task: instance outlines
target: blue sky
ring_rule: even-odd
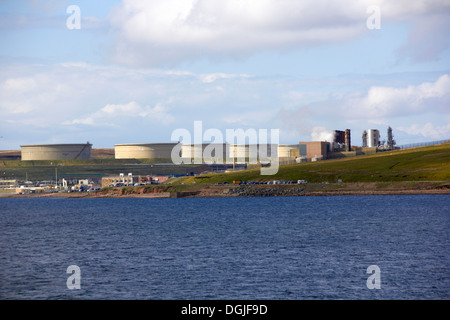
[[[170,142],[172,132],[180,127],[193,131],[194,120],[202,120],[204,129],[213,128],[223,132],[227,129],[280,129],[280,144],[323,139],[333,130],[351,129],[353,145],[361,145],[362,130],[377,128],[384,139],[388,125],[393,128],[394,137],[398,144],[450,139],[450,4],[446,1],[397,1],[259,0],[156,0],[112,1],[0,0],[0,150],[17,150],[22,144],[91,142],[95,148],[112,148],[118,143]],[[68,29],[66,22],[71,15],[66,11],[71,4],[80,8],[80,29]],[[380,29],[369,29],[366,24],[374,12],[367,10],[373,4],[379,9]]]

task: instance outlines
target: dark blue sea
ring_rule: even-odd
[[[129,199],[0,198],[0,299],[196,299],[268,299],[275,300],[338,299],[450,299],[450,195],[393,195],[389,196],[346,196],[243,198]],[[67,268],[73,265],[79,266],[78,281],[79,289],[69,289]],[[378,271],[368,273],[368,266],[376,266]],[[379,287],[370,289],[369,282]]]

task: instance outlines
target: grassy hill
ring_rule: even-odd
[[[312,183],[335,183],[340,179],[344,182],[394,182],[417,181],[450,181],[450,142],[445,144],[388,152],[384,152],[369,156],[361,156],[353,158],[340,159],[280,166],[277,174],[269,176],[261,175],[259,169],[217,174],[210,174],[194,177],[186,177],[171,179],[171,183],[191,183],[195,181],[196,184],[214,184],[220,182],[232,182],[233,180],[256,181],[284,180],[291,181],[302,179]]]

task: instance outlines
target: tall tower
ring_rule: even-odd
[[[378,130],[376,129],[369,129],[368,132],[368,147],[378,147],[380,144],[380,140],[379,142],[380,135]]]
[[[367,147],[367,132],[365,129],[362,134],[362,147]]]
[[[350,129],[345,129],[345,147],[346,151],[351,151],[351,144],[350,133]]]
[[[389,126],[387,130],[387,144],[388,148],[392,150],[393,148],[394,150],[395,140],[393,140],[392,128]]]

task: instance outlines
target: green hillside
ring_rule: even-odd
[[[344,182],[390,182],[413,181],[450,181],[450,143],[411,149],[379,153],[369,156],[361,156],[353,158],[339,159],[280,166],[277,174],[268,176],[261,175],[259,169],[217,174],[211,174],[194,177],[184,177],[170,180],[174,183],[185,183],[208,184],[222,182],[232,182],[233,180],[256,181],[282,180],[291,181],[302,179],[312,183],[320,183],[325,182],[334,183],[340,179]]]

